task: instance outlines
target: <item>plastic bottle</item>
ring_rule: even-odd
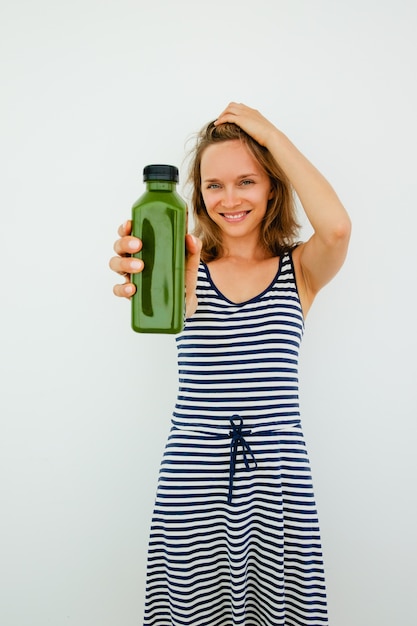
[[[184,322],[184,304],[185,300],[184,285],[185,241],[187,214],[186,204],[176,191],[176,185],[179,179],[177,167],[170,165],[147,165],[143,171],[143,178],[147,188],[145,192],[132,207],[132,235],[141,239],[143,244],[142,250],[133,256],[144,260],[144,268],[142,272],[132,275],[132,281],[136,286],[136,292],[132,299],[132,327],[135,332],[156,333],[177,333],[182,330]]]

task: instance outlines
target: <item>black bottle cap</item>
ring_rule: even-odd
[[[151,180],[160,180],[174,182],[179,182],[179,174],[177,166],[158,164],[154,164],[145,166],[143,172],[143,181],[145,182]]]

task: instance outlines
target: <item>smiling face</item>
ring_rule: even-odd
[[[208,215],[220,228],[225,244],[229,238],[249,238],[259,240],[260,228],[267,209],[268,201],[272,196],[270,179],[243,143],[238,140],[230,140],[210,145],[204,150],[201,160],[201,192]]]

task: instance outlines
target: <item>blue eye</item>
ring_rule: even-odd
[[[246,186],[252,184],[253,184],[254,181],[249,179],[246,179],[241,182],[242,186]]]

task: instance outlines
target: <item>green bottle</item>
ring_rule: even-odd
[[[179,179],[177,167],[169,165],[147,165],[143,171],[143,178],[147,188],[145,192],[132,207],[132,235],[142,240],[142,250],[133,256],[144,260],[144,270],[137,274],[132,274],[132,281],[136,286],[136,292],[132,299],[132,327],[135,332],[156,333],[178,333],[183,329],[184,317],[185,289],[184,285],[185,241],[187,214],[186,204],[176,191],[176,185]]]

